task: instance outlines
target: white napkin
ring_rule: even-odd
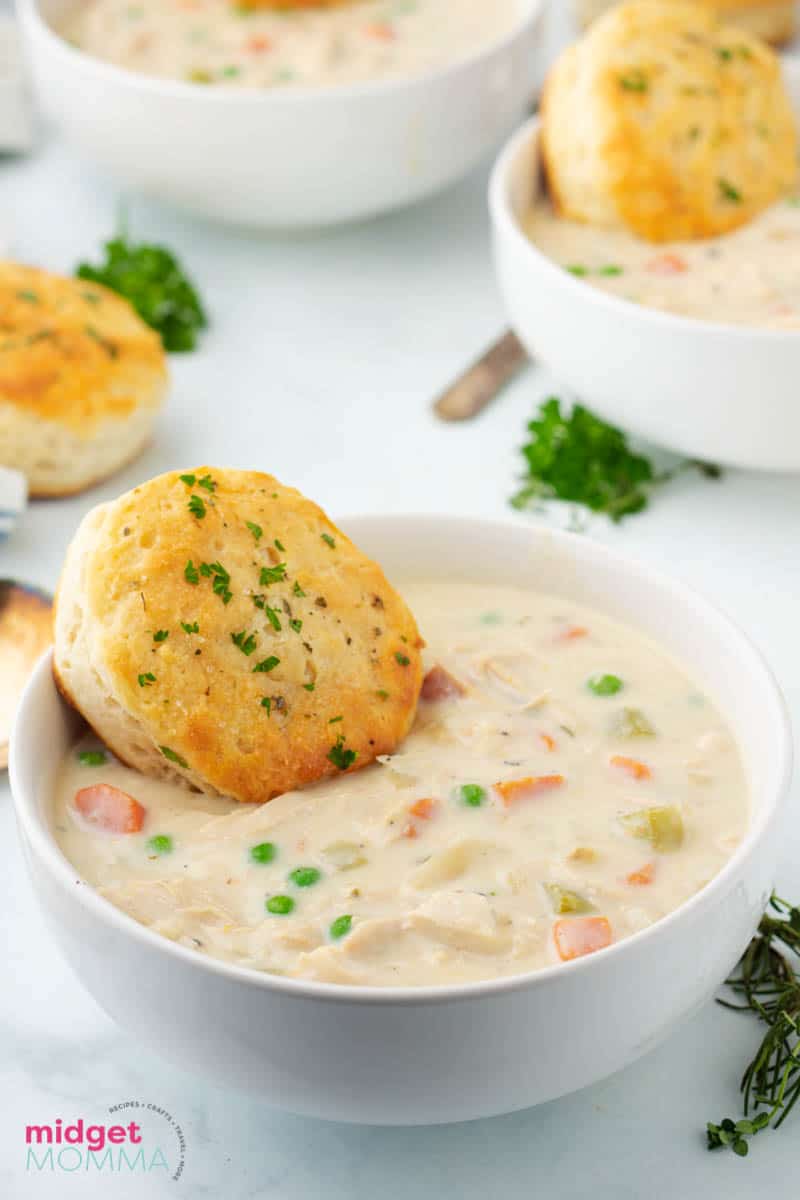
[[[0,153],[19,153],[30,149],[33,141],[33,111],[25,73],[24,61],[16,22],[13,17],[0,14]]]
[[[12,531],[17,521],[27,506],[27,481],[25,476],[20,472],[4,467],[0,467],[0,541],[8,536]]]

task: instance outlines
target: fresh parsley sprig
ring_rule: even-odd
[[[717,1124],[709,1122],[707,1126],[707,1145],[710,1150],[728,1147],[743,1158],[749,1151],[748,1139],[769,1127],[778,1130],[800,1099],[800,948],[800,909],[773,894],[758,931],[740,960],[736,973],[727,980],[728,985],[742,1002],[735,1003],[721,998],[718,1002],[729,1009],[753,1013],[767,1028],[761,1043],[742,1077],[744,1117],[737,1121],[727,1118]]]
[[[165,350],[172,352],[185,352],[195,349],[198,333],[207,326],[206,313],[195,287],[174,255],[163,246],[143,243],[135,246],[123,233],[104,244],[105,260],[98,265],[82,261],[76,269],[77,277],[104,285],[127,299],[142,319],[160,334]]]
[[[568,415],[562,412],[560,399],[551,396],[541,405],[538,415],[527,425],[532,439],[521,448],[527,464],[524,484],[511,502],[516,509],[526,509],[537,502],[555,499],[581,505],[594,512],[604,514],[617,522],[646,508],[653,489],[687,469],[697,469],[711,479],[721,476],[719,467],[687,459],[671,470],[657,472],[649,458],[632,450],[624,433],[601,419],[582,405],[576,404]]]

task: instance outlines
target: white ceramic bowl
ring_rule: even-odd
[[[390,576],[471,580],[478,560],[483,578],[534,588],[546,579],[548,589],[640,627],[690,666],[694,675],[714,698],[738,737],[753,798],[750,831],[720,874],[681,908],[651,927],[593,956],[512,979],[449,987],[368,989],[272,977],[197,954],[144,928],[82,883],[55,843],[47,820],[54,773],[79,724],[52,685],[49,656],[41,661],[21,703],[11,746],[11,777],[21,837],[36,894],[65,957],[96,1000],[131,1036],[192,1071],[206,1074],[219,1083],[252,1089],[276,1107],[342,1121],[388,1124],[438,1123],[493,1115],[549,1100],[614,1072],[654,1046],[713,994],[754,931],[772,887],[778,832],[790,772],[790,736],[782,699],[766,666],[743,634],[703,599],[592,541],[531,526],[486,523],[457,518],[388,516],[345,520],[344,527],[365,551],[381,559]]]
[[[364,217],[406,205],[455,181],[498,145],[521,116],[532,95],[543,0],[519,0],[519,17],[512,30],[477,53],[446,68],[410,79],[306,90],[244,90],[218,85],[208,87],[147,77],[105,63],[75,49],[53,32],[51,24],[75,0],[16,0],[37,90],[48,115],[84,152],[129,188],[213,219],[261,227],[322,225]]]
[[[800,471],[800,332],[762,330],[704,322],[649,309],[609,295],[578,280],[532,246],[520,225],[541,185],[539,162],[539,121],[534,119],[517,132],[500,156],[489,189],[496,270],[511,324],[529,351],[593,409],[631,432],[690,456],[734,466],[783,471]],[[786,75],[800,114],[800,65],[787,59]]]

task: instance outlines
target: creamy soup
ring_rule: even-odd
[[[779,202],[749,224],[728,235],[708,240],[654,245],[625,232],[604,230],[559,218],[547,200],[533,207],[524,225],[529,238],[544,254],[589,284],[622,299],[683,316],[727,324],[800,331],[800,183],[793,195]]]
[[[510,30],[522,11],[519,0],[496,0],[491,4],[469,0],[362,0],[329,9],[292,12],[246,9],[228,0],[83,0],[63,23],[60,33],[82,50],[136,72],[206,84],[221,84],[258,88],[347,84],[363,80],[409,77],[439,68],[475,52]]]
[[[163,936],[205,954],[275,974],[325,981],[382,986],[444,984],[519,974],[600,949],[652,924],[697,892],[719,871],[741,839],[748,820],[747,790],[737,749],[717,710],[668,656],[638,633],[570,603],[527,591],[457,584],[418,584],[403,589],[428,640],[429,672],[414,729],[397,753],[374,765],[258,806],[237,805],[143,777],[116,762],[89,737],[70,750],[56,790],[54,818],[57,840],[78,874],[109,901]],[[145,810],[141,831],[115,835],[102,831],[102,802],[91,821],[77,812],[76,793],[104,783],[133,796]]]

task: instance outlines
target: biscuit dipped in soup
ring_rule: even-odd
[[[588,35],[562,56],[552,73],[545,92],[541,137],[546,183],[523,224],[530,239],[540,251],[580,279],[621,298],[681,315],[729,324],[792,330],[800,329],[800,186],[797,168],[797,125],[778,59],[767,46],[744,31],[719,25],[708,9],[656,0],[635,0],[604,16]]]
[[[401,587],[426,639],[426,678],[415,724],[396,752],[355,773],[346,773],[255,806],[190,792],[163,780],[146,779],[115,761],[92,735],[70,749],[55,790],[53,816],[56,839],[80,878],[141,924],[193,951],[257,970],[302,979],[371,986],[452,984],[521,974],[600,950],[649,926],[690,898],[721,869],[747,829],[748,794],[740,758],[725,721],[684,669],[639,632],[560,598],[497,585],[409,581]],[[330,745],[349,718],[344,709],[330,720]]]
[[[232,0],[193,0],[191,6],[178,0],[81,0],[69,8],[58,32],[78,48],[94,56],[138,73],[199,84],[248,88],[299,88],[339,86],[371,80],[408,78],[445,67],[475,53],[509,33],[524,11],[520,0],[496,0],[491,4],[467,0],[358,0],[334,4],[237,3]]]

